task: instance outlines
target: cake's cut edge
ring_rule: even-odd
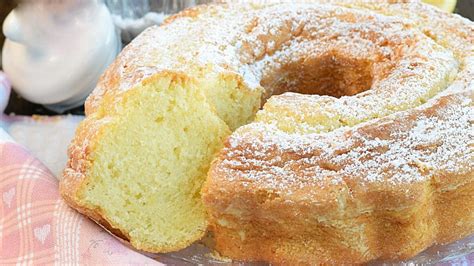
[[[225,137],[230,133],[228,126],[223,122],[208,103],[206,98],[196,86],[196,82],[184,74],[169,72],[162,72],[154,75],[113,101],[102,103],[101,109],[86,118],[79,127],[75,138],[69,149],[69,161],[60,185],[61,194],[68,204],[91,218],[138,249],[151,252],[167,252],[182,249],[199,239],[205,234],[207,227],[206,214],[200,199],[200,189],[214,154],[219,150]]]

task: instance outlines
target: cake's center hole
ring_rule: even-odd
[[[306,94],[328,95],[334,97],[351,96],[367,90],[371,88],[373,80],[372,70],[373,68],[373,63],[370,59],[353,58],[333,53],[329,53],[316,57],[309,57],[284,65],[266,80],[261,80],[272,89],[272,94],[280,94],[286,92],[296,92]]]

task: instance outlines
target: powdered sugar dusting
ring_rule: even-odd
[[[432,100],[425,106],[361,124],[352,128],[342,128],[329,133],[319,134],[293,134],[280,131],[272,124],[253,123],[238,130],[229,140],[230,146],[224,152],[225,157],[220,165],[230,173],[225,178],[247,180],[260,187],[273,190],[291,191],[302,188],[309,184],[314,184],[321,188],[327,182],[338,184],[348,178],[362,185],[375,182],[394,186],[414,182],[420,182],[447,175],[462,175],[474,171],[474,110],[472,102],[472,87],[469,93],[458,95],[452,95],[442,100]]]
[[[396,185],[427,180],[440,175],[456,175],[473,171],[473,114],[472,101],[474,65],[473,23],[451,16],[438,22],[440,13],[416,4],[381,5],[373,4],[374,11],[368,10],[372,4],[351,4],[347,7],[329,4],[283,4],[279,5],[260,5],[209,6],[188,17],[180,17],[165,26],[148,29],[125,50],[101,83],[117,86],[116,91],[99,85],[90,102],[97,106],[104,94],[123,92],[160,71],[180,72],[197,79],[206,77],[208,73],[230,73],[242,78],[249,90],[265,88],[264,98],[273,94],[277,83],[285,82],[291,86],[295,79],[286,79],[285,66],[335,50],[372,63],[373,82],[370,90],[353,96],[337,98],[326,96],[289,93],[271,97],[254,123],[241,128],[232,135],[218,165],[229,181],[236,180],[288,192],[313,186],[322,187],[332,185],[350,184],[354,180],[362,184],[377,183]],[[417,14],[422,9],[427,15]],[[136,56],[145,51],[147,56]],[[432,23],[429,17],[438,18]]]
[[[256,7],[249,5],[235,5],[229,8],[225,5],[202,8],[196,17],[181,17],[162,27],[151,27],[129,45],[106,74],[91,97],[90,104],[96,106],[104,94],[124,92],[143,80],[161,71],[178,71],[199,79],[204,76],[203,71],[235,73],[242,76],[249,89],[261,88],[262,80],[273,75],[279,77],[282,64],[310,56],[315,56],[331,49],[342,49],[360,57],[379,56],[390,58],[398,53],[393,49],[398,49],[411,39],[418,40],[419,44],[402,53],[408,56],[415,54],[420,56],[416,58],[422,67],[410,71],[419,78],[426,79],[426,85],[438,83],[456,70],[457,64],[450,51],[442,49],[415,29],[406,29],[407,20],[333,5],[314,4],[287,4]],[[392,82],[378,83],[372,89],[389,94],[398,94],[397,101],[385,104],[392,106],[397,103],[412,103],[416,97],[427,94],[425,87],[418,88],[408,77],[405,85],[398,89],[387,87]],[[347,103],[343,101],[339,104],[353,106],[350,111],[359,110],[361,102],[374,103],[370,106],[364,106],[366,110],[379,105],[375,96],[366,100],[352,99],[358,103]],[[392,72],[404,75],[409,65],[404,65],[400,59],[400,71]],[[392,46],[380,45],[388,41],[393,42]],[[409,86],[416,89],[411,93],[406,92]],[[391,95],[384,95],[380,98],[392,99]],[[147,56],[138,56],[142,51],[146,51]],[[117,91],[109,86],[117,84]],[[272,86],[266,86],[271,95]],[[356,116],[361,116],[364,112],[360,111]]]
[[[473,84],[473,50],[469,48],[469,33],[474,28],[463,21],[456,25],[456,37],[431,33],[430,37],[423,35],[432,28],[423,26],[415,15],[407,20],[370,14],[371,18],[364,17],[363,21],[370,21],[363,25],[320,19],[327,13],[332,19],[345,9],[332,10],[325,6],[321,8],[323,15],[313,15],[319,23],[310,23],[298,13],[298,9],[278,9],[281,14],[270,22],[265,21],[265,13],[259,14],[259,21],[237,46],[242,52],[244,65],[239,69],[249,84],[262,84],[269,74],[292,60],[298,61],[302,56],[311,56],[328,48],[323,37],[338,34],[328,39],[337,41],[338,49],[352,46],[353,54],[370,51],[361,57],[375,55],[394,59],[396,63],[386,76],[375,77],[371,90],[355,96],[336,98],[326,96],[289,93],[270,98],[262,111],[258,113],[256,122],[241,128],[232,135],[217,164],[217,168],[228,181],[242,182],[261,188],[290,194],[312,187],[316,190],[329,186],[345,186],[377,184],[392,186],[429,181],[433,179],[466,175],[474,171]],[[321,36],[317,35],[319,30],[324,29],[325,23],[329,25]],[[306,31],[318,37],[305,39]],[[392,40],[392,46],[383,46],[387,39]],[[290,23],[283,23],[285,16],[291,16]],[[296,37],[287,39],[284,32]],[[271,38],[272,34],[280,37],[276,40]],[[370,40],[365,35],[372,33]],[[423,28],[423,33],[416,28]]]

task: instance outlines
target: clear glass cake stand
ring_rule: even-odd
[[[411,259],[402,261],[374,261],[368,264],[370,265],[453,265],[474,265],[474,235],[471,236],[447,245],[434,245]],[[162,263],[169,265],[256,265],[269,265],[266,263],[254,263],[234,262],[228,259],[220,258],[208,247],[212,241],[210,239],[206,239],[178,252],[162,254],[145,254]]]

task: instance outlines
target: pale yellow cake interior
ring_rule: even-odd
[[[248,97],[249,93],[238,87],[238,83],[230,78],[218,83],[211,81],[200,81],[200,85],[206,84],[223,86],[219,88],[198,88],[194,82],[175,79],[158,74],[156,80],[129,91],[121,102],[103,104],[108,112],[107,118],[112,120],[111,125],[105,128],[97,143],[97,147],[91,159],[93,163],[87,184],[80,194],[82,204],[96,206],[114,228],[121,228],[135,247],[149,251],[158,250],[173,250],[184,247],[202,236],[205,232],[207,224],[200,196],[200,190],[212,158],[221,147],[224,139],[231,132],[228,126],[216,113],[215,108],[210,106],[203,92],[216,93],[215,99],[223,99],[218,108],[224,119],[234,127],[249,120],[258,107],[260,99],[255,97]]]

